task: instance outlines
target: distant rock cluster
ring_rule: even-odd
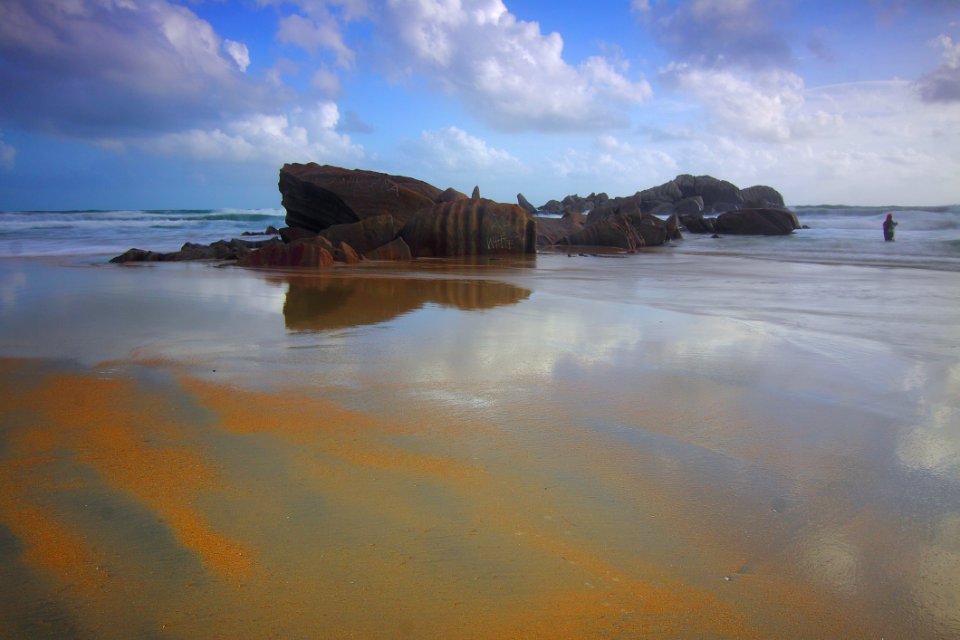
[[[111,262],[167,261],[204,259],[235,260],[242,266],[324,268],[336,263],[353,264],[366,260],[408,260],[427,257],[467,257],[534,253],[539,250],[607,247],[629,252],[679,239],[683,228],[691,233],[786,234],[800,227],[795,214],[784,207],[782,196],[772,187],[756,186],[743,189],[709,176],[681,175],[667,183],[624,197],[609,198],[605,193],[551,200],[538,209],[519,193],[516,205],[482,198],[476,186],[470,197],[451,188],[444,190],[414,178],[312,163],[283,165],[278,181],[288,226],[276,231],[278,237],[258,241],[237,239],[205,245],[185,244],[179,252],[159,253],[132,248]]]

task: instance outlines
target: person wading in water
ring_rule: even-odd
[[[895,228],[898,224],[898,222],[894,221],[892,213],[888,213],[883,224],[884,241],[895,241]]]

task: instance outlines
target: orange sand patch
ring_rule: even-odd
[[[311,445],[316,449],[353,465],[435,477],[447,482],[473,482],[483,475],[477,466],[435,455],[415,453],[378,442],[378,438],[386,434],[403,434],[412,431],[406,427],[366,413],[351,410],[328,400],[291,392],[265,392],[233,388],[202,381],[194,378],[181,377],[181,386],[219,416],[221,425],[230,432],[243,434],[268,433],[280,436],[291,442]]]
[[[92,467],[113,487],[138,499],[163,518],[183,545],[197,553],[204,565],[226,578],[240,579],[248,572],[253,555],[240,544],[215,531],[194,504],[200,493],[217,489],[215,469],[206,463],[196,448],[156,444],[175,432],[181,440],[189,440],[182,424],[178,424],[159,396],[145,393],[129,379],[106,379],[82,375],[56,374],[44,376],[36,386],[3,403],[21,410],[29,406],[37,417],[38,426],[22,432],[12,439],[13,458],[22,461],[49,457],[57,449],[72,451],[79,461]],[[65,540],[64,545],[71,546],[62,527],[53,527],[53,521],[27,509],[19,521],[18,535],[33,550],[28,556],[43,566],[57,566],[64,560],[42,559],[55,552],[56,546],[35,542],[47,539]],[[7,485],[13,487],[19,503],[29,502],[29,486],[12,478]],[[92,554],[78,551],[67,556],[80,559]],[[41,527],[34,532],[30,526]],[[62,533],[43,533],[56,530]]]

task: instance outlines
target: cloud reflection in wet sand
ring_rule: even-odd
[[[69,617],[64,626],[108,638],[166,633],[181,637],[265,636],[574,637],[948,637],[957,630],[956,484],[942,461],[912,441],[910,423],[952,439],[947,411],[956,379],[941,375],[946,357],[911,366],[913,353],[826,331],[808,332],[766,320],[658,310],[637,301],[634,273],[611,278],[609,268],[551,277],[544,272],[420,273],[309,276],[205,274],[228,301],[234,278],[243,292],[267,287],[271,314],[237,315],[219,342],[192,341],[189,361],[179,360],[181,333],[143,316],[137,330],[152,334],[151,353],[170,357],[82,370],[40,361],[6,361],[0,369],[0,480],[0,558],[10,559],[20,589],[0,606],[2,631],[34,628],[47,609]],[[237,355],[212,366],[202,364],[220,348]],[[275,296],[287,286],[283,317]],[[125,324],[107,325],[122,341]],[[818,328],[829,321],[818,308]]]

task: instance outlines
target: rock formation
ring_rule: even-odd
[[[522,193],[518,193],[517,196],[518,205],[522,208],[529,213],[534,215],[537,213],[537,209],[526,199]]]
[[[288,226],[318,232],[335,224],[353,223],[367,218],[385,214],[393,215],[402,224],[416,212],[437,202],[443,192],[437,188],[419,180],[403,176],[397,176],[363,170],[348,170],[337,166],[310,164],[285,164],[280,171],[279,185]]]
[[[801,227],[795,213],[789,210],[780,208],[755,208],[724,212],[716,218],[715,229],[717,233],[749,235],[786,235]]]
[[[782,196],[774,188],[760,185],[741,190],[731,183],[708,176],[695,176],[682,173],[672,180],[657,186],[638,191],[632,196],[608,198],[606,194],[592,194],[586,198],[575,195],[566,196],[562,201],[551,200],[540,208],[543,212],[560,213],[591,211],[598,209],[631,206],[635,203],[643,213],[667,217],[673,214],[684,216],[715,213],[744,208],[784,207]]]
[[[536,223],[531,216],[517,205],[497,203],[487,199],[478,198],[437,204],[414,215],[398,234],[409,246],[413,257],[450,257],[504,254],[530,254],[536,251]]]

